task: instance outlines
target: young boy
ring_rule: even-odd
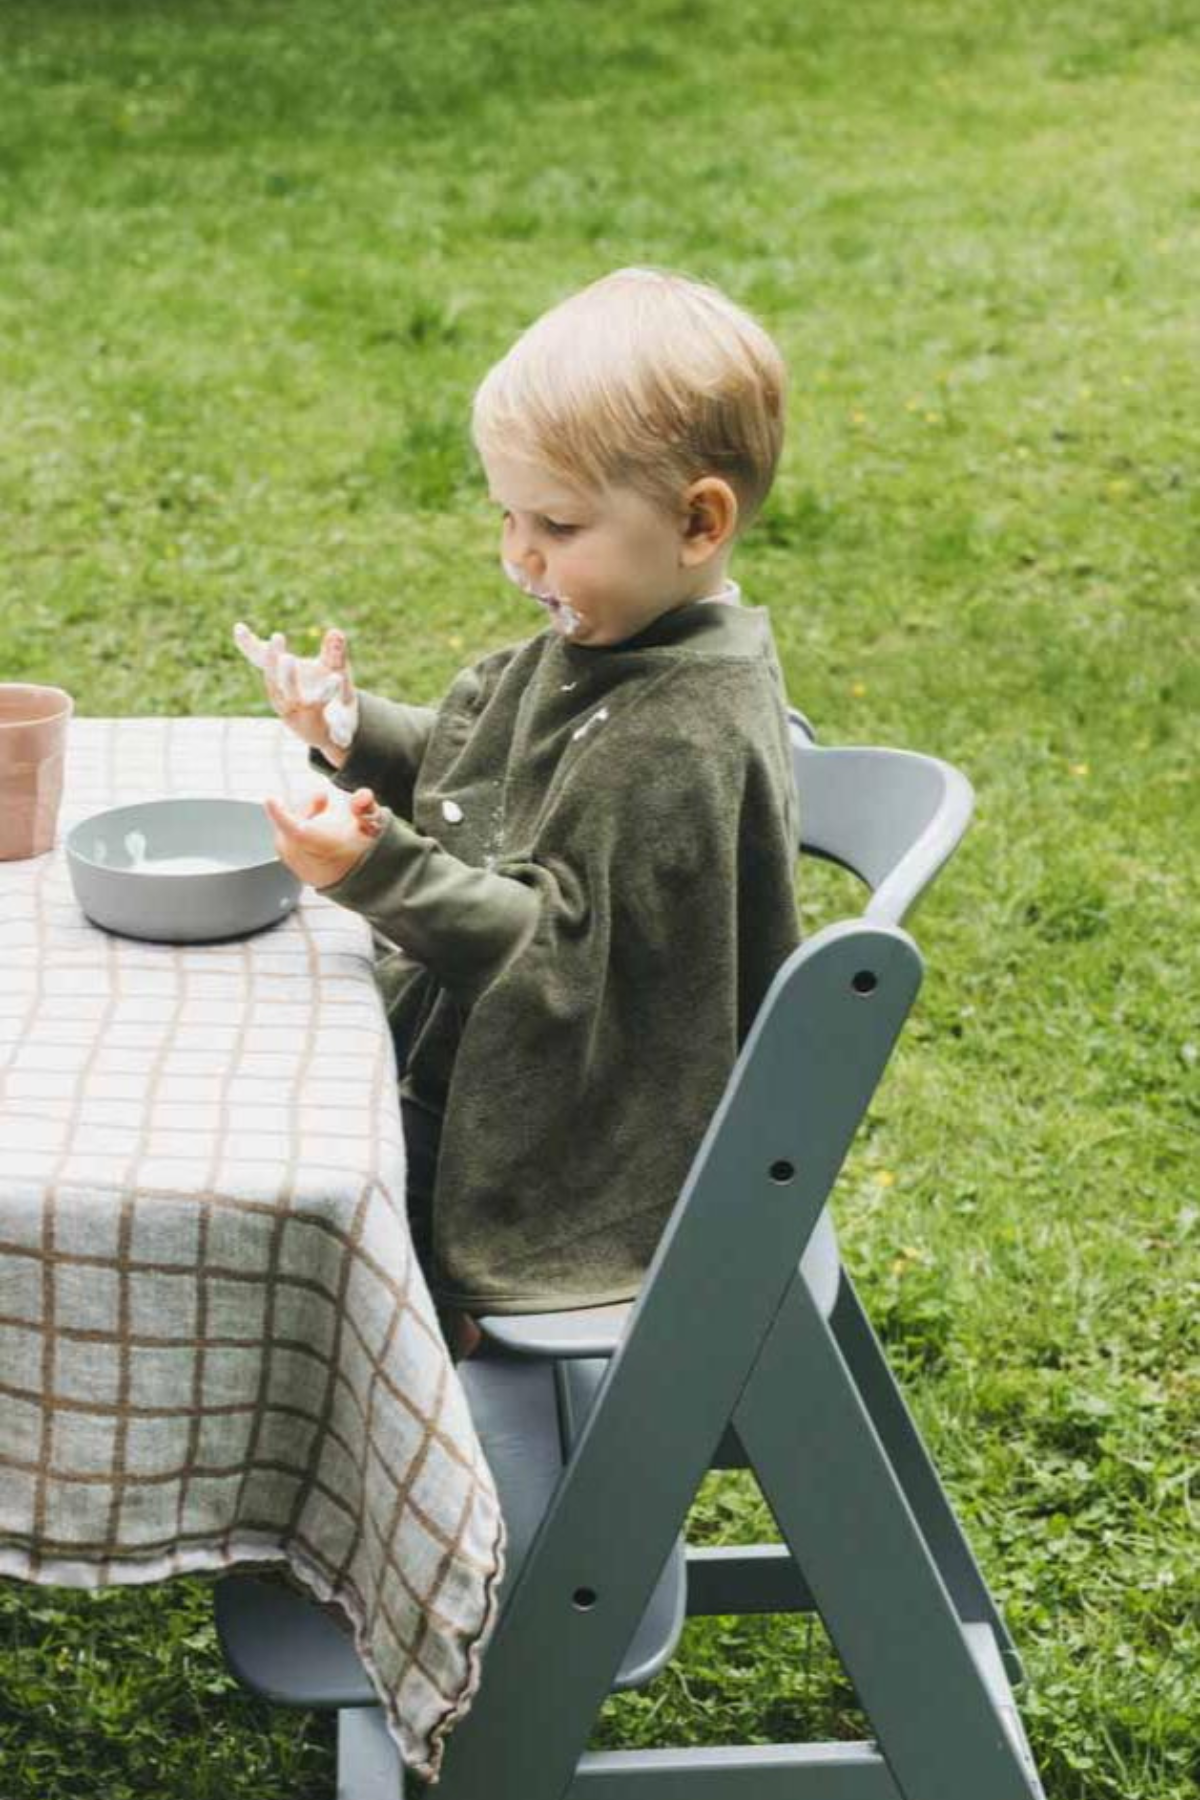
[[[271,701],[349,801],[321,793],[301,817],[269,798],[280,858],[328,897],[363,914],[391,950],[378,966],[399,1055],[413,1237],[452,1343],[465,1355],[479,1338],[470,1316],[594,1306],[634,1298],[742,1042],[776,968],[799,941],[792,883],[798,824],[782,679],[764,607],[745,607],[726,569],[732,547],[769,492],[783,437],[785,367],[767,333],[716,289],[671,273],[633,267],[597,281],[540,317],[486,377],[475,396],[471,431],[502,517],[503,568],[545,611],[544,630],[463,670],[435,710],[354,692],[343,633],[328,632],[317,662],[297,662],[278,633],[265,645],[241,625],[234,636],[264,671]]]

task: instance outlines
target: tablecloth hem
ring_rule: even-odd
[[[276,1538],[244,1534],[220,1550],[198,1546],[172,1554],[170,1569],[164,1574],[162,1557],[139,1559],[122,1553],[106,1562],[102,1581],[99,1566],[59,1556],[39,1556],[35,1573],[29,1552],[0,1542],[0,1576],[39,1585],[94,1590],[101,1587],[147,1585],[176,1577],[226,1573],[239,1566],[253,1564],[265,1571],[283,1564],[320,1603],[335,1606],[348,1622],[357,1654],[378,1697],[388,1733],[400,1753],[405,1771],[433,1786],[439,1779],[447,1735],[468,1711],[480,1683],[483,1654],[497,1619],[500,1589],[506,1567],[507,1531],[502,1512],[497,1511],[492,1570],[484,1584],[484,1614],[477,1632],[465,1645],[466,1680],[454,1702],[420,1734],[406,1726],[382,1680],[366,1642],[365,1623],[346,1596],[340,1593],[297,1551],[280,1545]]]
[[[498,1509],[493,1568],[485,1582],[483,1620],[475,1636],[467,1645],[467,1680],[456,1701],[428,1733],[430,1751],[427,1774],[415,1766],[413,1772],[433,1784],[438,1783],[447,1736],[468,1711],[480,1684],[483,1652],[489,1642],[498,1617],[500,1591],[506,1568],[507,1530],[502,1512]]]

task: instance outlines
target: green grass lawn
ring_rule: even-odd
[[[498,567],[496,525],[465,431],[472,387],[528,320],[572,288],[622,263],[650,262],[714,280],[764,319],[793,371],[790,438],[774,496],[734,563],[749,600],[770,605],[792,695],[831,741],[909,744],[958,762],[977,786],[977,822],[913,929],[930,965],[925,989],[838,1191],[844,1250],[1030,1670],[1022,1706],[1051,1800],[1180,1800],[1194,1792],[1200,1675],[1187,1483],[1195,1452],[1200,678],[1200,385],[1200,8],[1183,0],[998,0],[600,4],[449,0],[5,0],[0,19],[0,678],[63,682],[83,714],[263,712],[256,680],[228,641],[235,617],[312,642],[327,622],[346,626],[363,687],[428,702],[464,661],[539,628]],[[333,1793],[329,1721],[269,1711],[235,1690],[216,1651],[203,1581],[91,1595],[0,1585],[1,1800],[315,1800]],[[786,1740],[866,1731],[818,1628],[777,1618],[690,1621],[679,1660],[650,1687],[604,1707],[594,1746]],[[708,1477],[692,1515],[698,1542],[778,1535],[745,1474]],[[808,920],[845,902],[846,887],[827,875],[804,890]]]

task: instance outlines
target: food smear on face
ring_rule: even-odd
[[[554,627],[562,635],[573,635],[584,621],[567,598],[536,588],[520,566],[502,557],[501,562],[507,578],[542,605],[550,612]]]

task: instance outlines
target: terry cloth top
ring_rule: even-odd
[[[435,711],[360,693],[360,727],[340,772],[314,749],[309,761],[346,790],[369,784],[384,810],[384,830],[356,867],[321,893],[363,914],[394,951],[377,968],[404,1068],[401,1090],[444,1114],[433,1203],[431,1288],[442,1304],[477,1313],[538,1312],[633,1299],[771,977],[799,940],[793,878],[799,824],[782,679],[765,608],[693,602],[662,616],[615,647],[584,648],[550,629],[464,669]]]

